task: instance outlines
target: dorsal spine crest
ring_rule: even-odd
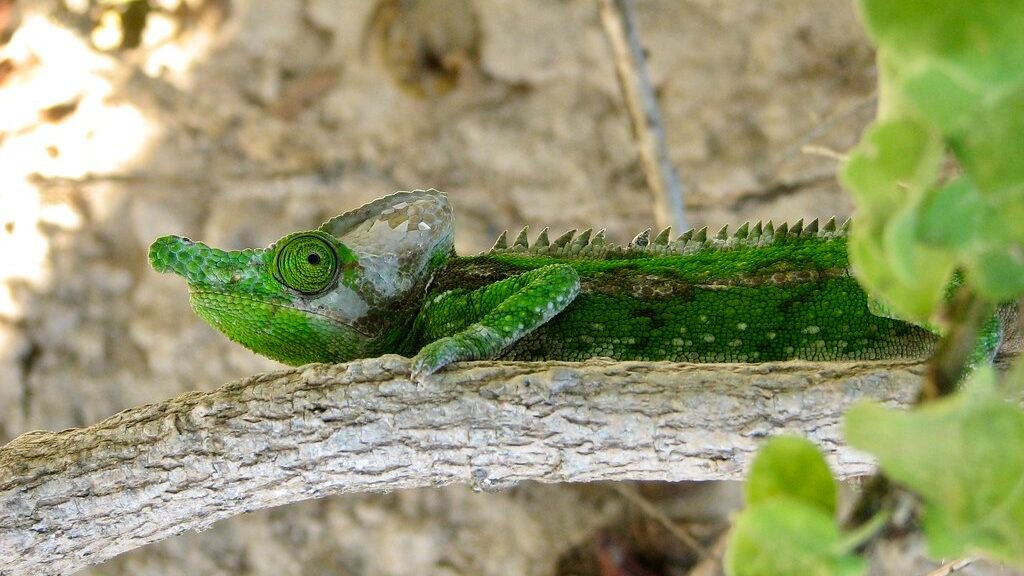
[[[590,227],[577,235],[575,229],[570,230],[553,240],[549,240],[549,228],[544,228],[531,245],[529,238],[529,226],[524,226],[510,245],[507,230],[501,233],[488,253],[516,252],[520,253],[578,258],[634,254],[683,255],[705,250],[725,250],[740,247],[761,247],[801,238],[815,238],[828,239],[847,236],[851,220],[846,220],[841,226],[837,225],[835,217],[831,217],[822,226],[816,218],[805,225],[802,218],[791,225],[784,222],[777,226],[771,221],[744,222],[730,235],[728,225],[722,227],[710,239],[707,226],[696,229],[691,228],[673,239],[671,227],[665,228],[652,238],[652,229],[647,229],[639,233],[625,246],[608,242],[604,228],[595,234]]]

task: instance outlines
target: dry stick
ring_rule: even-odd
[[[955,573],[971,565],[976,560],[973,558],[965,558],[957,560],[945,564],[933,571],[929,572],[927,576],[947,576]]]
[[[646,179],[654,197],[655,217],[658,227],[662,229],[670,225],[679,230],[686,230],[683,198],[684,190],[668,153],[659,106],[647,72],[645,51],[641,43],[635,20],[632,0],[601,0],[601,19],[612,48],[617,75],[630,118],[634,135],[639,147]]]
[[[663,512],[638,492],[634,487],[621,483],[612,484],[614,490],[660,524],[679,540],[698,554],[699,560],[708,557],[709,551],[692,536],[687,530],[676,523]]]
[[[824,157],[832,159],[840,162],[844,162],[848,159],[848,155],[824,146],[814,145],[806,145],[801,148],[801,152],[804,154]]]
[[[604,480],[697,480],[740,479],[766,436],[782,433],[803,434],[819,445],[840,478],[867,474],[874,466],[869,456],[846,447],[839,432],[842,415],[850,405],[867,397],[890,404],[911,404],[924,374],[924,364],[901,361],[832,363],[694,364],[593,360],[586,362],[463,363],[417,384],[409,381],[409,361],[394,355],[337,365],[314,365],[247,378],[206,393],[192,392],[161,402],[130,409],[88,428],[24,434],[0,449],[0,572],[3,576],[65,574],[188,530],[201,530],[232,515],[317,497],[461,483],[489,490],[512,486],[522,481],[581,482]]]
[[[860,113],[876,103],[879,94],[875,91],[866,97],[855,102],[845,110],[835,113],[817,124],[785,149],[778,157],[771,162],[770,167],[772,173],[777,172],[781,165],[803,150],[805,146],[811,144],[814,140],[827,133],[839,123]]]

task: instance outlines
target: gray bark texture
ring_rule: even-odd
[[[190,392],[165,401],[126,410],[92,426],[55,432],[30,431],[0,449],[0,575],[66,574],[187,530],[204,530],[217,521],[248,511],[336,494],[467,483],[481,490],[503,489],[525,480],[545,482],[584,482],[602,480],[687,480],[740,479],[764,437],[784,433],[804,434],[819,445],[840,477],[863,475],[873,468],[869,458],[844,446],[840,437],[842,412],[864,397],[891,404],[910,404],[919,387],[924,366],[913,362],[783,363],[724,365],[591,361],[583,363],[465,363],[415,384],[408,379],[408,361],[395,355],[340,365],[313,365],[245,378],[208,393]]]

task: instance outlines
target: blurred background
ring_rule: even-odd
[[[504,228],[607,228],[609,238],[622,243],[657,221],[596,0],[0,0],[0,444],[27,430],[86,426],[125,408],[281,367],[229,342],[191,314],[181,278],[155,274],[146,263],[146,248],[159,234],[181,234],[227,249],[260,246],[394,190],[435,187],[449,192],[457,213],[457,249],[466,254],[486,249]],[[463,486],[319,500],[251,514],[132,552],[84,574],[309,575],[485,574],[638,576],[718,573],[712,555],[729,513],[741,504],[735,484],[525,485],[499,493],[475,493]],[[635,15],[655,95],[661,105],[668,155],[686,189],[685,207],[690,226],[849,215],[853,207],[836,182],[834,152],[849,149],[874,114],[876,74],[872,53],[847,0],[635,0]]]

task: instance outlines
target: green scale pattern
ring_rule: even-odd
[[[640,298],[583,292],[564,312],[519,341],[503,357],[516,360],[553,359],[574,361],[601,355],[620,360],[664,360],[702,362],[756,362],[797,358],[809,360],[849,360],[895,358],[919,358],[931,352],[936,336],[920,328],[891,319],[874,316],[868,312],[866,299],[852,278],[835,278],[824,282],[754,288],[737,286],[714,290],[694,289],[684,296]]]
[[[504,279],[528,272],[570,266],[580,277],[581,293],[560,313],[525,336],[508,339],[500,357],[515,360],[580,360],[600,355],[619,360],[663,360],[705,362],[756,362],[797,358],[809,360],[851,360],[926,357],[938,339],[933,333],[908,323],[871,314],[866,295],[848,273],[844,239],[796,238],[776,245],[669,255],[631,253],[598,259],[501,252],[453,259],[439,276],[418,321],[414,350],[487,319],[495,302],[504,302],[510,294],[492,288]],[[525,310],[541,309],[551,301],[551,294],[531,301],[520,299],[518,308]]]

